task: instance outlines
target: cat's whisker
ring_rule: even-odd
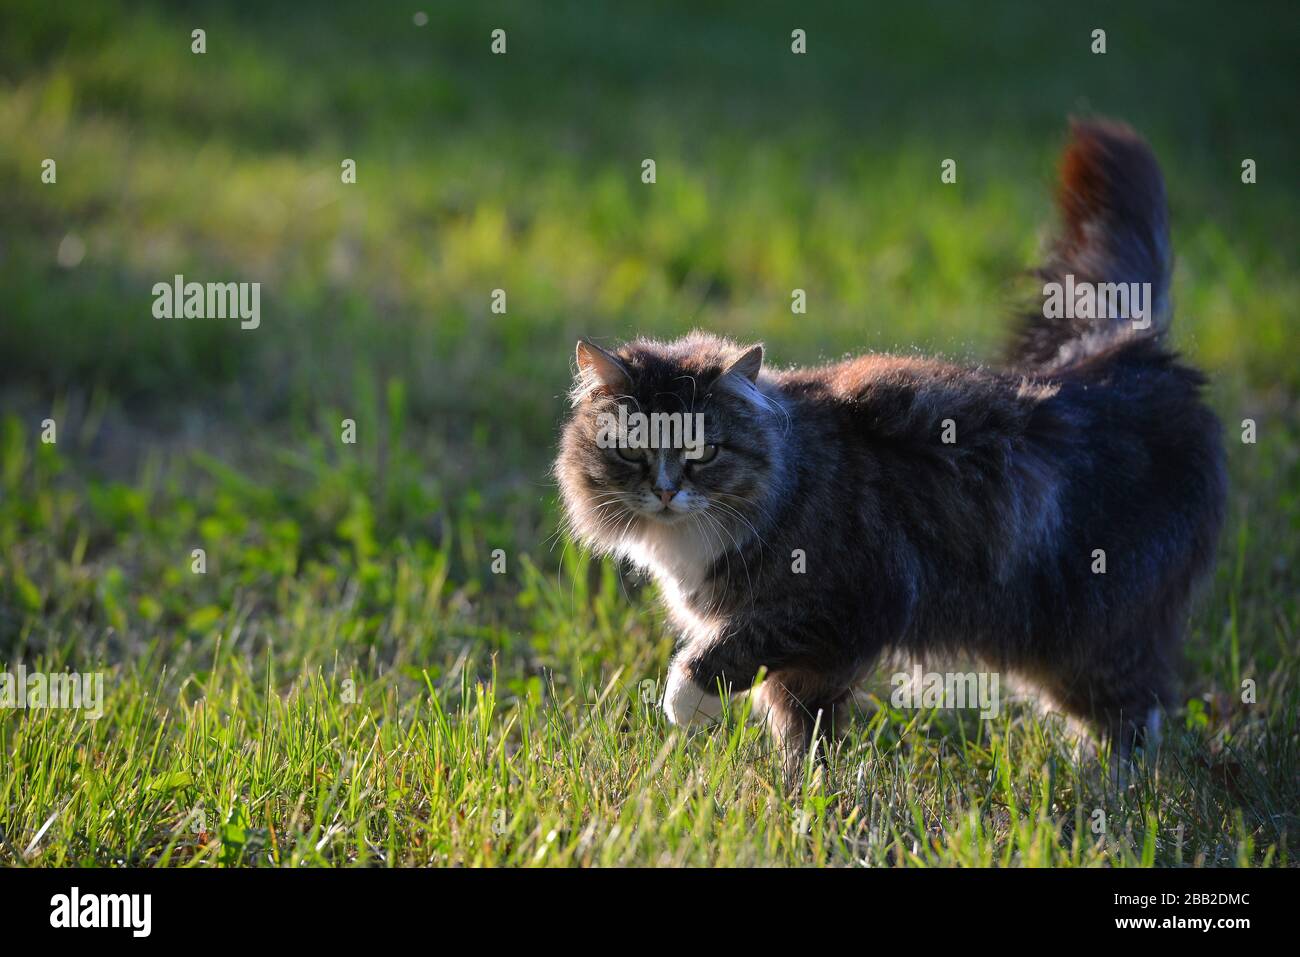
[[[768,547],[766,542],[751,522],[741,513],[738,510],[724,502],[715,500],[711,502],[706,507],[706,511],[710,508],[716,507],[725,510],[724,513],[733,516],[745,526],[746,526],[762,548]]]
[[[776,525],[776,519],[764,504],[741,495],[718,491],[709,492],[709,497],[715,499],[733,499],[746,506],[754,508],[768,525]]]
[[[733,534],[717,516],[711,514],[710,507],[706,506],[700,513],[714,522],[721,531],[725,532],[732,541],[733,549],[741,560],[745,573],[749,590],[751,607],[754,603],[753,583],[747,560]],[[724,554],[729,561],[730,552],[724,548]]]
[[[704,535],[708,535],[709,531],[704,519],[708,518],[706,509],[690,513],[696,528]],[[705,617],[711,617],[720,610],[723,596],[720,592],[711,601],[707,601],[702,610]],[[725,548],[720,536],[718,538],[719,546],[727,563],[727,581],[731,577],[729,552]]]

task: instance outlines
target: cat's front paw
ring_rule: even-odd
[[[681,664],[672,663],[662,704],[665,715],[670,723],[677,726],[687,726],[693,723],[705,723],[717,719],[721,713],[721,699],[716,695],[707,693],[693,680]]]

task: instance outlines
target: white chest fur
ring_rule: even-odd
[[[669,578],[682,593],[690,593],[699,587],[712,563],[722,554],[726,534],[720,529],[710,529],[698,522],[685,521],[675,525],[648,528],[636,543],[631,543],[627,557],[636,564],[648,570],[664,585]]]
[[[662,591],[673,619],[688,640],[705,640],[716,631],[716,623],[694,611],[686,600],[704,581],[709,568],[722,555],[725,533],[720,529],[708,529],[694,522],[684,522],[677,525],[649,529],[638,541],[629,543],[622,549],[625,557],[654,576]]]

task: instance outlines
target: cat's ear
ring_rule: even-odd
[[[763,345],[759,344],[749,349],[737,359],[724,371],[723,375],[733,374],[742,376],[751,382],[755,382],[761,369],[764,355]]]
[[[585,339],[580,339],[577,344],[576,355],[579,381],[582,393],[586,394],[600,387],[614,395],[626,393],[631,388],[631,377],[626,367],[618,357]]]

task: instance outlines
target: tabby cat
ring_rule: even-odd
[[[1059,203],[1064,228],[1043,268],[1044,305],[1023,317],[1005,361],[992,369],[908,356],[867,355],[815,368],[767,369],[762,350],[697,331],[670,343],[638,339],[612,351],[580,341],[570,417],[564,427],[556,467],[568,523],[583,545],[627,559],[654,575],[679,638],[662,704],[669,721],[681,725],[718,715],[722,695],[746,691],[766,671],[753,695],[792,771],[800,767],[817,730],[833,728],[853,688],[885,651],[914,658],[964,652],[1033,686],[1057,708],[1113,740],[1123,755],[1157,731],[1162,710],[1172,704],[1177,665],[1194,583],[1210,567],[1224,511],[1225,475],[1219,423],[1200,398],[1205,379],[1168,348],[1170,252],[1163,179],[1149,147],[1127,127],[1108,121],[1076,122],[1062,162]],[[610,440],[602,428],[622,406],[625,412],[703,414],[703,445],[692,450]],[[1049,290],[1101,288],[1101,284],[1132,284],[1138,315],[1120,316],[1114,287],[1080,310],[1049,305]]]

